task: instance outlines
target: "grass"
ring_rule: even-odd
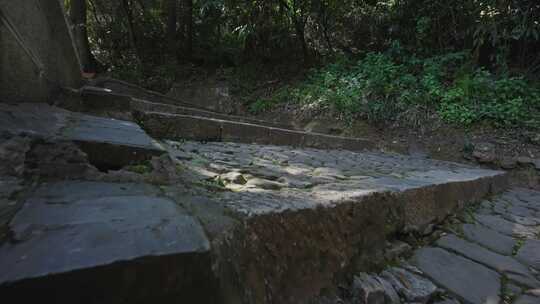
[[[137,164],[131,165],[126,168],[126,170],[132,172],[143,175],[147,173],[150,173],[153,169],[153,168],[150,162],[146,161],[143,162],[139,164]]]

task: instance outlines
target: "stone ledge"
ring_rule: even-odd
[[[202,117],[156,112],[148,112],[134,111],[134,119],[151,135],[160,139],[215,141],[264,144],[271,145],[286,145],[296,147],[303,147],[327,149],[342,149],[356,151],[372,149],[375,145],[370,141],[359,138],[350,138],[269,127],[260,125]]]
[[[25,203],[10,224],[11,241],[0,246],[0,293],[8,299],[17,299],[22,301],[37,300],[58,303],[102,303],[170,301],[181,298],[193,302],[210,302],[215,295],[215,283],[211,269],[210,245],[200,224],[172,201],[158,196],[159,190],[144,184],[124,184],[85,182],[62,182],[50,184],[43,184]]]
[[[16,135],[23,134],[53,142],[67,141],[76,143],[100,169],[117,169],[127,165],[140,162],[165,153],[162,147],[145,133],[138,125],[130,122],[86,115],[65,110],[40,103],[25,103],[16,105],[0,104],[0,131]]]
[[[504,190],[508,186],[504,172],[477,169],[462,165],[390,154],[353,152],[342,150],[323,150],[231,143],[167,142],[169,153],[187,170],[200,173],[205,181],[220,181],[226,190],[208,193],[209,207],[201,209],[193,203],[186,207],[212,231],[213,220],[208,218],[209,210],[225,210],[218,213],[228,215],[233,219],[227,228],[214,233],[214,256],[218,257],[218,273],[222,282],[226,282],[227,293],[237,292],[234,299],[223,302],[234,303],[240,298],[245,303],[297,303],[316,295],[345,273],[376,269],[381,262],[386,241],[391,240],[396,234],[416,232],[421,234],[432,224],[439,223],[451,214],[475,202]]]

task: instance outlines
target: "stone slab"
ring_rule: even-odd
[[[88,86],[83,86],[79,92],[81,97],[82,103],[82,110],[86,112],[107,111],[118,111],[129,112],[131,109],[131,103],[132,99],[129,95],[119,94],[112,93],[112,91],[108,89]]]
[[[499,303],[500,300],[499,295],[501,285],[500,274],[468,259],[452,254],[445,250],[437,248],[427,247],[416,251],[412,259],[413,263],[437,284],[445,288],[465,303],[470,304],[490,304]]]
[[[536,238],[540,232],[540,228],[536,227],[525,226],[514,222],[511,222],[498,216],[494,215],[476,215],[476,221],[481,224],[489,228],[497,231],[503,234],[510,236],[524,238]]]
[[[202,117],[261,125],[278,128],[293,129],[291,125],[266,121],[243,116],[232,115],[224,114],[220,112],[213,111],[195,104],[185,102],[177,98],[173,98],[153,91],[148,90],[120,80],[108,78],[99,78],[92,81],[92,85],[104,88],[108,90],[113,94],[127,95],[132,97],[131,108],[133,110],[153,112],[158,112]]]
[[[500,197],[512,206],[519,206],[527,208],[539,212],[540,210],[540,192],[528,189],[519,188],[515,188],[513,191]]]
[[[358,138],[350,138],[276,128],[263,125],[193,116],[155,112],[134,111],[134,116],[137,122],[150,134],[155,137],[160,139],[183,140],[222,141],[228,142],[249,143],[273,145],[287,145],[295,147],[320,148],[323,149],[342,149],[356,151],[360,151],[374,148],[374,144],[370,141]],[[205,130],[198,128],[199,132],[194,132],[191,127],[194,126],[212,126],[213,132],[209,133]],[[220,127],[220,134],[215,130]]]
[[[393,267],[382,272],[381,277],[387,280],[402,297],[409,303],[428,303],[436,292],[438,288],[432,282],[425,278],[398,267]]]
[[[512,257],[500,255],[473,243],[461,239],[454,235],[447,235],[440,239],[436,242],[437,246],[456,252],[470,259],[493,269],[505,275],[510,279],[530,288],[540,288],[540,283],[529,271],[526,266],[520,263]]]
[[[506,187],[505,173],[479,169],[457,164],[383,153],[284,147],[252,144],[181,141],[164,141],[164,145],[181,168],[193,175],[194,183],[213,186],[207,196],[228,215],[240,222],[232,230],[228,243],[215,249],[228,263],[217,263],[217,269],[232,269],[240,275],[225,279],[243,288],[240,292],[252,302],[296,303],[318,293],[335,279],[335,275],[350,267],[366,270],[377,265],[377,257],[381,257],[388,237],[400,232],[422,230],[432,223],[441,221],[451,213],[471,202],[483,199],[488,194],[496,193]],[[208,212],[190,209],[196,217],[205,218]]]
[[[540,297],[537,297],[529,295],[523,295],[521,296],[515,300],[514,304],[536,304],[540,303]]]
[[[132,111],[155,112],[201,117],[222,120],[253,124],[276,128],[293,128],[292,126],[240,116],[230,115],[221,113],[183,105],[175,105],[166,103],[154,102],[139,98],[130,96],[130,90],[124,93],[116,92],[108,88],[91,86],[87,85],[76,91],[64,92],[72,96],[63,100],[62,106],[71,109],[99,115],[108,114],[112,112],[121,112],[128,113]]]
[[[526,240],[524,245],[520,248],[516,256],[517,259],[529,266],[534,268],[540,272],[540,240]],[[540,287],[537,288],[540,289]]]
[[[464,224],[462,228],[465,238],[471,241],[482,245],[496,252],[506,255],[511,255],[513,251],[516,241],[512,238],[480,225],[468,224]]]
[[[75,181],[41,185],[26,202],[10,223],[11,240],[0,248],[0,290],[2,294],[14,294],[28,288],[37,290],[48,289],[41,296],[43,301],[53,296],[57,303],[66,303],[74,297],[91,297],[81,302],[89,303],[93,297],[102,296],[104,304],[127,298],[135,301],[148,300],[154,295],[158,298],[183,292],[190,297],[195,289],[202,290],[206,280],[211,284],[211,267],[209,257],[210,245],[200,224],[171,200],[157,196],[158,190],[145,184],[119,184]],[[155,270],[146,268],[155,266]]]
[[[135,123],[124,121],[86,115],[68,111],[40,103],[25,103],[16,105],[0,104],[0,131],[16,134],[24,133],[39,138],[52,141],[72,141],[78,143],[83,151],[88,154],[89,160],[99,168],[119,168],[126,165],[148,159],[153,156],[161,155],[165,152],[159,144],[151,138]]]
[[[269,136],[268,127],[260,125],[251,124],[228,121],[220,121],[221,131],[221,137],[218,141],[233,142],[252,144],[272,144],[271,139]]]
[[[403,202],[411,207],[404,210],[411,219],[411,223],[437,219],[426,214],[435,211],[424,205],[414,208],[415,200],[412,199],[415,194],[422,194],[415,201],[433,201],[437,198],[437,203],[432,207],[445,209],[441,216],[457,206],[458,201],[481,199],[487,193],[496,192],[505,188],[505,176],[503,172],[479,169],[451,163],[407,157],[401,155],[365,152],[361,153],[342,150],[335,151],[230,143],[202,143],[186,141],[182,143],[168,142],[164,144],[172,156],[178,155],[177,159],[184,165],[197,171],[204,169],[214,177],[234,171],[240,172],[250,178],[258,178],[281,183],[280,191],[266,191],[262,192],[237,189],[238,193],[227,193],[239,199],[230,199],[229,208],[241,210],[249,210],[248,214],[263,214],[269,211],[276,212],[292,209],[315,208],[319,206],[329,206],[341,202],[354,201],[378,192],[400,193],[411,198]],[[251,195],[266,198],[266,204],[253,204]],[[446,195],[442,197],[437,195],[439,191]],[[284,201],[281,197],[289,198]],[[272,205],[276,207],[268,210]]]
[[[164,104],[168,104],[185,106],[189,106],[194,108],[198,108],[180,100],[174,99],[160,93],[148,90],[133,84],[120,80],[109,78],[97,78],[99,79],[94,79],[91,83],[92,86],[107,88],[108,89],[115,93],[120,94],[128,95],[133,97],[141,99]]]

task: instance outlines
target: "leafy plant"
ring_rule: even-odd
[[[424,58],[419,58],[413,55],[404,55],[403,51],[393,49],[388,53],[368,53],[356,62],[344,60],[311,71],[306,80],[298,86],[284,88],[270,101],[262,101],[252,104],[252,108],[258,112],[266,110],[279,101],[293,101],[304,104],[321,104],[332,107],[348,119],[365,118],[374,122],[401,120],[405,122],[415,122],[423,116],[435,112],[445,121],[466,127],[478,122],[485,121],[500,127],[516,126],[529,127],[537,125],[540,120],[538,116],[540,108],[540,90],[532,85],[522,77],[513,77],[504,74],[497,76],[484,69],[475,69],[471,62],[471,58],[465,52],[451,53]],[[390,54],[400,54],[395,57]]]

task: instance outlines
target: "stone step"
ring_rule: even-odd
[[[106,118],[92,116],[68,111],[41,103],[25,103],[16,105],[0,104],[0,132],[5,132],[17,135],[24,134],[50,141],[67,141],[76,143],[88,156],[90,162],[99,168],[114,169],[146,160],[154,156],[161,155],[166,152],[135,123]]]
[[[23,207],[9,223],[10,241],[0,246],[0,269],[7,269],[0,277],[0,293],[11,296],[20,295],[50,299],[54,302],[145,303],[156,299],[160,302],[172,301],[234,303],[297,303],[306,301],[334,283],[337,278],[352,271],[368,271],[381,264],[386,242],[395,236],[410,233],[424,234],[450,214],[474,202],[505,189],[508,184],[504,172],[480,169],[458,164],[377,152],[363,151],[372,145],[367,141],[275,128],[252,124],[187,115],[134,111],[133,116],[149,134],[163,140],[157,143],[135,123],[80,114],[41,104],[0,104],[0,131],[15,134],[25,133],[54,143],[75,142],[105,168],[124,165],[167,152],[176,163],[172,167],[182,174],[174,183],[154,187],[143,184],[123,184],[68,181],[42,184],[38,191],[25,196]],[[129,152],[125,155],[114,152],[120,147]]]
[[[266,145],[214,142],[205,143],[188,141],[181,142],[165,141],[164,145],[186,174],[192,177],[194,185],[200,185],[208,191],[199,193],[197,199],[181,201],[185,207],[200,220],[211,239],[218,240],[212,249],[223,294],[222,303],[303,303],[331,286],[344,275],[359,272],[369,272],[387,263],[384,259],[387,242],[399,235],[411,233],[422,235],[430,233],[434,224],[439,223],[451,214],[507,187],[505,172],[479,169],[458,164],[384,153],[283,147]]]
[[[350,138],[271,127],[261,125],[224,120],[195,116],[154,112],[134,111],[133,115],[135,120],[153,137],[161,139],[216,141],[263,144],[268,145],[279,145],[325,149],[339,149],[355,151],[360,151],[374,148],[374,144],[369,140],[358,138]]]
[[[154,91],[148,90],[138,86],[121,80],[110,78],[98,78],[93,80],[88,84],[91,86],[104,88],[110,90],[110,92],[117,94],[132,96],[132,97],[147,100],[158,103],[185,106],[193,108],[197,108],[198,107],[185,103],[180,100],[174,99],[163,94]],[[203,110],[203,108],[201,107],[197,109]]]
[[[23,206],[10,223],[11,239],[0,246],[0,293],[4,299],[15,299],[23,303],[31,303],[37,300],[52,303],[171,303],[179,299],[191,303],[210,303],[216,294],[216,288],[211,269],[210,244],[199,222],[170,199],[162,197],[159,189],[145,184],[105,183],[99,182],[68,181],[43,184],[25,200]]]
[[[271,122],[242,116],[224,114],[177,100],[159,93],[147,90],[132,84],[118,80],[112,79],[98,79],[91,84],[94,86],[86,86],[81,88],[80,92],[83,98],[83,102],[86,110],[122,110],[127,111],[128,109],[144,111],[161,112],[175,114],[180,114],[235,121],[288,129],[293,129],[292,125]]]

